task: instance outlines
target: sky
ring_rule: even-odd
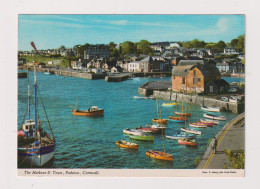
[[[125,41],[139,42],[141,40],[148,40],[149,42],[172,41],[187,41],[195,39],[203,40],[206,42],[217,42],[221,40],[225,42],[229,42],[233,39],[245,33],[245,15],[60,15],[51,15],[53,14],[45,15],[30,15],[20,14],[18,17],[18,50],[33,50],[29,43],[33,40],[38,50],[58,48],[62,45],[69,48],[79,44],[83,45],[87,43],[92,44],[107,44],[111,42],[117,43],[121,43]]]

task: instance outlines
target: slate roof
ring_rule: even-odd
[[[204,77],[211,76],[216,76],[220,75],[220,73],[217,67],[213,64],[209,64],[205,62],[202,60],[181,60],[178,65],[179,66],[174,67],[172,71],[172,76],[180,76],[185,77],[188,75],[189,71],[196,67],[201,71]]]

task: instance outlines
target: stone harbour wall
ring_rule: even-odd
[[[185,94],[168,91],[154,91],[153,96],[164,100],[173,101],[179,102],[190,103],[193,105],[204,106],[211,106],[220,107],[221,111],[229,111],[235,113],[239,113],[244,112],[244,103],[240,103],[226,102],[219,100],[213,98],[196,95],[189,94]]]

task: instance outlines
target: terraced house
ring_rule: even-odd
[[[215,65],[204,60],[181,60],[178,65],[178,66],[174,67],[172,71],[172,90],[174,91],[188,93],[200,93],[204,92],[205,85],[209,82],[212,81],[221,79],[221,75],[219,71]]]

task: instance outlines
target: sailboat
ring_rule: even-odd
[[[44,107],[43,103],[42,103],[48,122],[52,137],[48,136],[50,135],[44,131],[41,125],[41,121],[39,119],[38,112],[37,104],[38,106],[37,99],[37,92],[41,98],[38,88],[36,77],[36,67],[34,67],[34,106],[35,110],[34,115],[34,119],[35,120],[31,119],[30,110],[30,94],[29,77],[28,73],[28,103],[27,107],[28,119],[24,123],[21,128],[17,133],[18,139],[18,156],[19,164],[25,163],[32,166],[36,166],[41,167],[53,158],[55,149],[55,139]]]
[[[199,144],[197,143],[196,143],[195,139],[186,138],[184,137],[185,138],[180,138],[178,141],[178,143],[183,145],[190,146],[196,146]],[[185,134],[187,135],[186,124],[186,120],[185,122],[185,126],[184,130],[186,133]],[[196,131],[193,130],[193,133],[196,134]],[[185,114],[186,112],[186,106],[185,108]],[[194,136],[196,136],[195,134]]]
[[[173,161],[173,155],[165,152],[164,136],[164,133],[162,129],[163,146],[164,150],[163,152],[161,151],[148,150],[145,154],[150,157],[153,158],[162,160]]]
[[[191,105],[190,103],[189,109],[189,113],[185,112],[184,114],[183,109],[183,100],[182,102],[182,109],[180,108],[181,109],[178,113],[178,111],[175,111],[175,114],[181,116],[185,116],[190,117],[191,115],[190,111],[191,109]],[[185,108],[186,108],[186,107],[185,106]]]
[[[93,106],[89,108],[87,109],[89,110],[80,110],[78,109],[77,100],[77,96],[76,99],[76,106],[73,108],[76,108],[71,110],[73,114],[73,115],[86,116],[95,116],[104,115],[104,109],[102,108],[98,108],[98,106]]]
[[[153,122],[156,123],[160,124],[161,125],[167,125],[168,121],[168,119],[162,119],[161,116],[161,108],[160,108],[156,97],[156,102],[157,110],[158,118],[153,118]],[[160,109],[160,116],[159,113],[158,106]]]

